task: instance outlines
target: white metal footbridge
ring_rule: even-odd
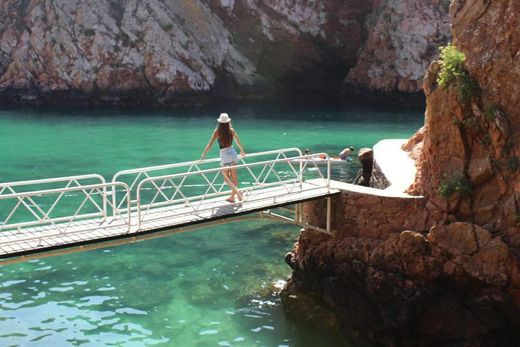
[[[268,217],[279,218],[326,233],[330,234],[330,197],[327,204],[327,225],[321,228],[305,224],[301,202],[329,197],[340,192],[330,186],[331,163],[327,154],[303,155],[298,148],[286,149],[249,154],[239,160],[236,167],[239,181],[238,187],[244,199],[233,203],[226,201],[232,191],[225,182],[218,158],[120,171],[108,183],[103,176],[97,174],[5,183],[0,183],[0,260],[0,264],[19,261],[34,257],[110,246],[185,230],[208,223],[226,222],[230,219]],[[272,209],[293,206],[293,210],[274,213]]]

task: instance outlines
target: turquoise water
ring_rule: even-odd
[[[133,346],[152,345],[185,346],[283,346],[351,345],[337,337],[286,321],[277,293],[291,272],[282,258],[298,238],[299,228],[288,224],[258,221],[234,223],[108,249],[59,256],[2,267],[0,275],[0,345],[38,346],[99,345]],[[108,178],[117,171],[130,168],[199,159],[221,109],[188,111],[108,109],[2,109],[0,113],[1,168],[0,182],[91,173],[99,173]],[[317,106],[258,105],[233,107],[226,110],[230,115],[248,153],[287,147],[309,148],[314,152],[324,151],[334,155],[347,145],[371,146],[382,138],[407,138],[423,124],[422,114],[418,111],[386,111],[355,106]],[[360,166],[355,161],[349,167],[336,169],[334,174],[337,179],[351,180]],[[209,157],[217,156],[217,148],[212,148]]]

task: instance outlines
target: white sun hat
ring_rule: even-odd
[[[228,115],[227,113],[221,113],[218,119],[217,119],[219,123],[228,123],[232,120],[231,119]]]

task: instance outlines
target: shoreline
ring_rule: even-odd
[[[332,109],[355,107],[369,108],[378,111],[382,110],[395,111],[399,110],[414,111],[424,111],[425,103],[420,97],[417,102],[407,103],[402,99],[376,99],[377,101],[350,94],[342,95],[315,95],[301,94],[285,96],[273,96],[227,99],[220,100],[212,99],[196,103],[182,103],[169,105],[151,102],[118,103],[110,102],[81,102],[81,99],[74,99],[57,102],[29,102],[8,100],[5,96],[0,94],[0,109],[19,109],[23,108],[39,110],[54,109],[60,109],[67,110],[71,108],[83,110],[95,109],[134,110],[174,110],[185,111],[190,109],[205,110],[213,110],[217,108],[237,108],[249,106],[265,108],[276,106],[282,108],[307,107],[334,108]]]

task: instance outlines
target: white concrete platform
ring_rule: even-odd
[[[342,182],[332,180],[330,185],[331,189],[336,189],[342,191],[354,192],[355,193],[376,196],[390,198],[417,199],[423,199],[423,196],[415,196],[394,190],[385,189],[385,190],[370,187],[366,187],[358,185]]]
[[[373,154],[374,160],[380,168],[382,172],[390,183],[390,186],[386,190],[391,192],[400,193],[404,193],[414,182],[416,174],[416,168],[415,163],[401,147],[409,140],[403,139],[387,139],[378,142],[373,148]]]

